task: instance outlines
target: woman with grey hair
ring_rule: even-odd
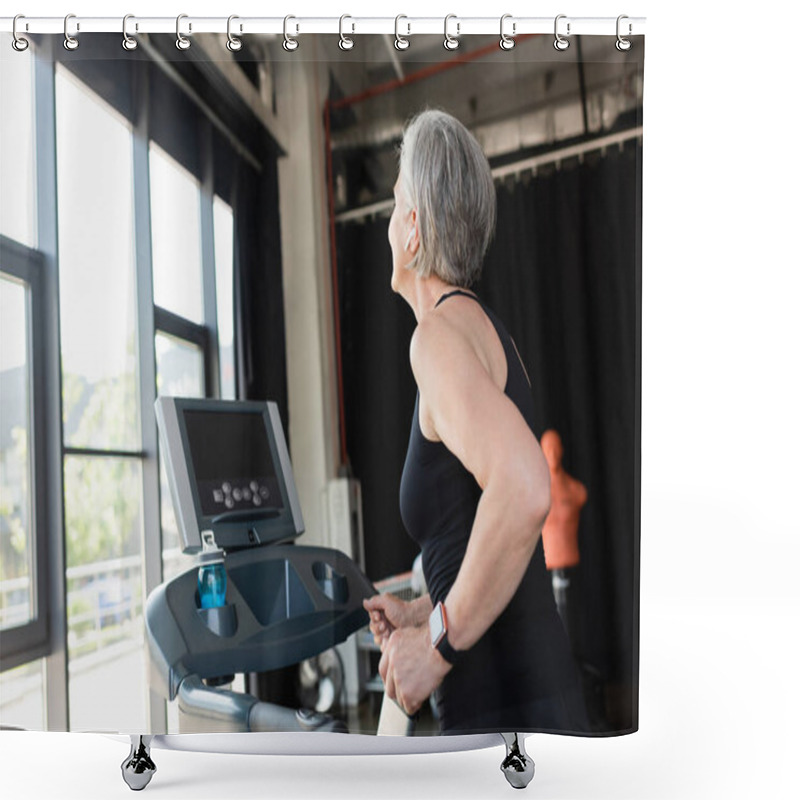
[[[477,141],[458,120],[440,111],[424,111],[412,120],[404,132],[389,237],[393,258],[391,286],[411,307],[418,321],[410,345],[410,360],[418,392],[400,491],[401,514],[409,535],[420,545],[429,594],[408,604],[390,595],[377,595],[365,601],[373,634],[382,651],[379,669],[388,695],[412,715],[435,690],[442,732],[581,730],[585,727],[582,701],[566,635],[558,616],[544,560],[540,533],[550,505],[549,469],[532,429],[533,409],[529,382],[515,345],[500,321],[469,288],[477,281],[494,228],[497,200],[489,164]]]

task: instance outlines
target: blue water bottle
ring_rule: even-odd
[[[201,608],[205,609],[223,607],[226,602],[227,577],[223,562],[200,566],[198,573],[198,592]]]

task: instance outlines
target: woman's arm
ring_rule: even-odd
[[[420,393],[420,410],[431,430],[474,476],[482,491],[466,553],[456,580],[446,600],[450,643],[457,651],[471,648],[482,636],[508,604],[517,589],[532,557],[550,504],[549,468],[537,441],[517,407],[496,384],[468,338],[443,315],[436,314],[422,320],[412,339],[411,363]]]

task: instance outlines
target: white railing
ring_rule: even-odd
[[[137,555],[116,558],[68,568],[66,572],[68,603],[69,646],[73,658],[100,649],[110,642],[124,638],[131,623],[142,614],[143,606],[141,577],[143,557]],[[31,579],[29,575],[0,581],[0,631],[23,625],[30,621],[33,609],[31,601]],[[191,566],[193,561],[182,553],[181,548],[172,548],[163,552],[164,574],[172,576]]]
[[[23,625],[30,621],[32,612],[31,595],[31,580],[29,575],[0,581],[0,631]],[[24,602],[14,601],[12,595],[24,597]]]

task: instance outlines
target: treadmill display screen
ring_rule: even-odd
[[[184,417],[192,463],[203,515],[214,517],[228,512],[282,510],[284,505],[276,470],[271,453],[264,416],[256,412],[228,412],[185,410]]]

